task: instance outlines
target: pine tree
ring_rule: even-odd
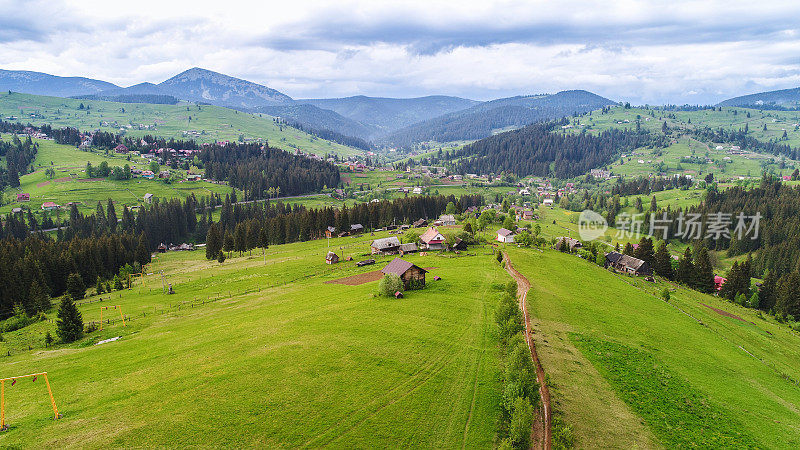
[[[709,293],[713,293],[715,290],[715,286],[713,269],[707,249],[704,245],[701,245],[699,250],[695,256],[694,266],[695,270],[692,278],[693,282],[692,287],[700,292]]]
[[[775,292],[777,285],[778,278],[775,271],[768,271],[758,292],[760,303],[759,308],[764,311],[770,311],[775,307],[776,299]]]
[[[107,205],[107,219],[109,227],[112,232],[115,232],[117,227],[117,217],[113,202],[109,197]]]
[[[82,315],[78,310],[71,297],[68,295],[62,297],[57,316],[57,334],[61,341],[67,343],[72,342],[80,338],[83,332],[83,326]]]
[[[151,261],[151,256],[150,252],[148,248],[147,239],[143,230],[140,234],[136,250],[136,261],[140,263],[143,266],[147,264]]]
[[[29,303],[36,312],[45,312],[50,309],[51,305],[50,297],[49,296],[43,287],[38,281],[34,280],[31,284],[29,291]]]
[[[633,247],[631,243],[629,242],[627,243],[626,243],[624,247],[623,252],[624,255],[633,256],[635,252]]]
[[[221,250],[222,244],[218,226],[216,223],[212,223],[209,227],[206,237],[206,259],[214,259]]]
[[[679,262],[678,268],[676,274],[676,281],[688,285],[692,285],[692,278],[694,271],[694,266],[690,247],[687,247],[682,257]]]
[[[82,299],[85,295],[86,288],[84,283],[80,275],[76,273],[71,273],[67,279],[66,287],[67,293],[73,300],[77,300]]]
[[[656,274],[667,279],[671,280],[675,277],[672,268],[672,259],[670,254],[666,247],[666,243],[662,241],[659,246],[654,256],[654,263],[653,267]]]
[[[800,274],[795,271],[785,275],[779,280],[776,292],[776,300],[775,309],[777,313],[785,316],[790,315],[796,319],[800,317]]]
[[[637,248],[635,249],[634,254],[635,257],[644,261],[648,263],[652,268],[654,265],[654,252],[652,239],[646,237],[642,237]]]

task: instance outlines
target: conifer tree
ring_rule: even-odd
[[[67,277],[66,288],[67,293],[72,299],[77,300],[82,299],[85,295],[86,288],[84,283],[81,277],[78,273],[72,273]]]
[[[775,310],[782,315],[792,315],[795,319],[800,318],[800,273],[793,271],[784,276],[779,280],[776,292],[776,299]]]
[[[715,289],[714,276],[713,269],[707,249],[705,245],[701,245],[700,248],[695,255],[693,281],[693,288],[701,292],[708,293],[713,293]]]
[[[36,312],[46,312],[51,306],[50,298],[42,285],[38,281],[34,280],[31,284],[29,291],[29,303]]]
[[[654,252],[652,239],[646,237],[642,237],[637,248],[635,249],[634,254],[635,257],[644,261],[648,263],[652,268],[654,265]]]
[[[692,285],[692,278],[694,271],[694,266],[690,247],[687,247],[682,257],[679,261],[678,268],[676,274],[676,280],[681,283],[688,285]]]
[[[83,324],[82,317],[69,294],[62,297],[59,309],[57,315],[57,335],[65,343],[73,342],[81,337],[83,332]]]
[[[654,256],[654,263],[653,268],[656,274],[667,279],[671,280],[675,277],[672,268],[672,258],[666,246],[666,242],[662,241],[659,246]]]
[[[218,226],[215,222],[210,224],[206,237],[206,259],[214,259],[221,250],[222,242]]]

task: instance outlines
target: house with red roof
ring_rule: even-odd
[[[422,243],[422,248],[429,250],[444,250],[446,245],[446,238],[434,227],[430,227],[420,236],[420,240]]]

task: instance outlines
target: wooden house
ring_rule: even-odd
[[[462,239],[458,238],[457,237],[454,243],[453,242],[452,249],[455,251],[463,251],[467,250],[467,244]]]
[[[399,258],[395,258],[381,270],[383,274],[397,274],[403,282],[406,290],[425,287],[425,275],[427,271],[409,262]]]
[[[360,233],[364,231],[364,229],[363,225],[359,224],[352,224],[350,227],[350,231],[351,235],[359,234]]]
[[[637,276],[642,275],[647,276],[652,274],[652,270],[647,262],[643,260],[616,252],[610,252],[606,254],[605,266],[614,268],[615,270]]]
[[[328,226],[325,231],[325,236],[328,238],[336,237],[335,231],[336,231],[334,227],[330,226]]]
[[[383,238],[374,240],[370,245],[372,254],[376,254],[387,255],[397,254],[400,250],[401,244],[398,238],[394,236],[393,237]]]
[[[415,243],[404,243],[406,244],[401,244],[399,248],[399,253],[402,255],[410,253],[414,253],[418,251],[419,249],[417,244]]]
[[[558,250],[560,245],[567,245],[571,253],[577,249],[582,248],[583,244],[578,240],[573,238],[567,237],[557,237],[553,248]]]
[[[25,202],[30,201],[30,194],[28,193],[18,193],[16,197],[18,202]]]

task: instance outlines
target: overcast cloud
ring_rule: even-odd
[[[800,86],[800,2],[665,1],[651,2],[506,1],[456,2],[411,1],[386,3],[378,1],[292,2],[201,2],[143,1],[118,3],[109,1],[27,2],[0,0],[0,68],[39,71],[65,76],[87,76],[126,86],[144,81],[159,82],[195,65],[263,84],[296,98],[358,95],[407,97],[436,94],[457,95],[481,100],[513,95],[552,92],[567,89],[586,89],[613,99],[638,103],[712,103],[741,94]]]

